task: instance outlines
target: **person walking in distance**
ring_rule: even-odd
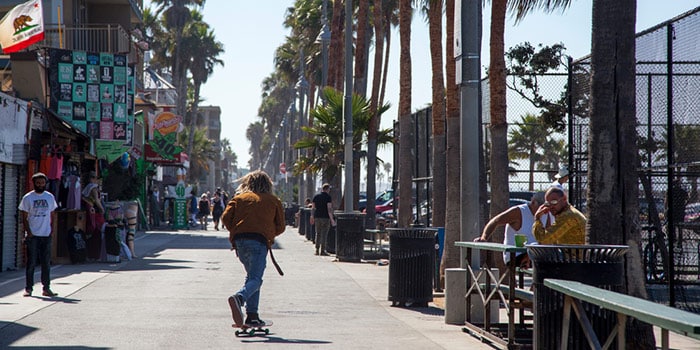
[[[315,250],[315,255],[329,255],[325,250],[326,239],[328,232],[331,226],[335,226],[335,221],[333,216],[332,203],[332,199],[329,194],[331,186],[326,182],[322,187],[322,191],[314,196],[311,203],[312,213],[310,220],[310,224],[315,226],[316,237],[315,242],[316,252]]]
[[[235,195],[228,203],[221,219],[222,224],[229,232],[229,240],[246,272],[245,283],[237,292],[227,299],[231,310],[233,319],[237,328],[245,325],[253,327],[265,326],[265,322],[260,319],[259,312],[260,291],[266,266],[267,253],[270,252],[271,258],[281,275],[282,273],[274,259],[271,248],[275,238],[285,231],[285,217],[281,201],[272,192],[272,183],[269,176],[265,172],[259,170],[249,173],[240,179],[240,184]],[[246,317],[244,322],[242,309],[244,305],[246,309]]]
[[[43,287],[42,295],[51,297],[59,295],[50,290],[50,266],[51,252],[53,228],[53,224],[56,220],[57,216],[55,211],[58,207],[54,195],[46,191],[46,186],[48,179],[45,174],[38,172],[32,176],[34,190],[27,193],[23,196],[18,208],[20,212],[25,232],[25,242],[27,250],[25,298],[32,295],[34,280],[34,272],[37,261],[41,263],[41,280]]]

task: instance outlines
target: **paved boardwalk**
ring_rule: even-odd
[[[234,335],[227,297],[241,286],[244,276],[243,268],[229,248],[227,232],[219,231],[150,232],[138,235],[136,244],[139,259],[118,264],[97,263],[80,265],[59,265],[52,268],[52,289],[60,294],[58,298],[23,297],[24,271],[0,272],[0,349],[220,349],[244,346],[258,348],[397,349],[494,349],[461,331],[461,327],[444,324],[442,310],[435,308],[394,308],[387,299],[388,267],[367,263],[339,263],[328,257],[313,256],[313,245],[289,226],[275,248],[275,255],[286,275],[281,277],[269,263],[264,282],[260,312],[262,318],[275,321],[269,336],[238,337]],[[698,342],[672,334],[671,347],[678,349],[700,349]],[[35,285],[35,291],[40,291],[41,285]]]
[[[119,264],[91,264],[54,266],[52,289],[59,294],[59,298],[21,297],[25,279],[21,271],[0,273],[0,349],[48,348],[55,349],[222,349],[242,346],[251,347],[355,349],[493,349],[460,331],[461,327],[444,324],[442,310],[435,308],[393,308],[387,298],[388,267],[374,264],[334,262],[332,257],[313,256],[313,246],[290,227],[278,240],[275,255],[286,275],[280,276],[269,262],[261,297],[261,318],[275,321],[270,335],[246,338],[234,336],[227,297],[241,285],[244,275],[243,268],[229,248],[227,233],[220,231],[151,232],[140,234],[136,243],[139,259]]]

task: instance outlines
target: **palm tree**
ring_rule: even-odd
[[[177,108],[178,113],[184,114],[186,107],[187,88],[186,81],[186,69],[182,67],[184,63],[180,53],[183,34],[186,25],[191,19],[190,6],[203,6],[206,0],[152,0],[157,7],[157,14],[163,14],[165,21],[165,28],[174,33],[174,38],[170,49],[172,53],[172,63],[171,70],[173,81],[178,93]]]
[[[251,157],[250,161],[248,165],[251,169],[259,169],[262,167],[262,163],[265,157],[263,152],[264,148],[263,146],[265,137],[265,127],[263,122],[259,121],[249,124],[249,125],[246,131],[246,137],[250,143],[249,154],[250,152]]]
[[[431,0],[429,4],[428,14],[429,24],[430,44],[432,75],[432,112],[433,166],[432,170],[433,182],[433,194],[441,194],[446,192],[446,155],[445,151],[446,147],[445,122],[445,91],[442,52],[443,54],[442,35],[442,17],[443,9],[442,4],[443,0]],[[445,225],[445,214],[446,202],[443,200],[433,200],[433,226],[442,227]]]
[[[595,244],[625,244],[635,248],[641,245],[641,238],[638,222],[639,218],[638,203],[638,181],[637,177],[638,153],[636,142],[635,51],[635,28],[636,0],[605,1],[593,0],[592,21],[591,82],[590,116],[588,150],[588,184],[587,201],[589,217],[587,231],[589,242]],[[637,249],[629,249],[624,279],[627,294],[642,298],[646,297],[641,258]],[[626,348],[641,349],[655,349],[652,327],[633,320],[629,326]]]
[[[399,96],[398,118],[399,122],[399,159],[400,163],[399,168],[399,188],[398,223],[399,227],[408,227],[411,221],[412,212],[411,208],[412,188],[412,164],[411,145],[409,141],[411,133],[410,123],[411,107],[411,82],[412,72],[410,48],[411,24],[412,13],[411,0],[399,0],[399,27],[400,43]]]
[[[209,161],[218,161],[219,157],[218,153],[216,151],[214,141],[208,138],[206,128],[196,129],[187,129],[188,128],[178,134],[178,141],[180,145],[187,143],[192,138],[192,146],[191,153],[188,153],[190,164],[191,164],[189,172],[190,182],[193,183],[209,172]],[[193,137],[189,136],[193,133]]]
[[[446,137],[447,141],[446,154],[446,188],[457,188],[461,185],[460,158],[460,119],[458,86],[456,82],[456,61],[450,58],[454,57],[454,40],[455,0],[445,0],[446,16],[446,60],[445,64],[446,78],[446,120],[447,128]],[[446,205],[445,212],[445,239],[442,259],[440,269],[441,283],[444,283],[444,268],[456,268],[461,266],[460,249],[454,246],[454,242],[461,240],[460,219],[460,205]],[[460,203],[461,191],[445,191],[445,203]]]
[[[529,191],[534,191],[534,171],[536,166],[543,157],[543,150],[551,132],[550,128],[543,124],[538,117],[529,113],[522,116],[518,128],[511,131],[509,137],[509,159],[514,160],[521,159],[525,159],[529,160]]]
[[[372,82],[372,91],[370,99],[370,119],[368,128],[367,145],[367,185],[366,192],[367,196],[366,209],[367,217],[372,218],[375,216],[376,187],[377,151],[377,139],[378,127],[380,124],[380,117],[377,113],[379,103],[380,87],[383,63],[382,59],[384,51],[384,18],[382,10],[383,0],[376,0],[373,7],[373,19],[375,38],[374,63],[374,68]],[[368,220],[367,224],[369,228],[374,228],[375,220]]]
[[[309,170],[313,173],[322,173],[323,182],[332,183],[339,179],[341,162],[344,158],[343,107],[344,94],[328,86],[323,91],[325,104],[318,105],[309,112],[314,120],[313,126],[301,127],[308,135],[295,143],[294,148],[311,150],[310,156],[302,155],[294,167],[295,174]],[[352,102],[353,148],[359,147],[362,143],[369,124],[370,116],[370,103],[363,96],[353,95]],[[386,144],[392,141],[390,128],[379,132],[378,139],[379,144]],[[391,106],[385,104],[377,112],[381,115]]]
[[[202,22],[194,22],[188,26],[186,35],[183,39],[181,52],[184,52],[191,59],[187,63],[188,68],[192,75],[192,80],[194,87],[194,97],[191,110],[190,127],[192,129],[196,128],[196,117],[198,114],[198,106],[200,99],[201,84],[204,84],[212,73],[216,65],[224,65],[223,61],[217,57],[223,53],[223,44],[216,40],[213,30],[209,30],[208,25]],[[195,133],[190,133],[189,141],[187,144],[187,154],[191,153],[194,143],[194,139]]]
[[[490,126],[491,144],[489,173],[491,193],[490,217],[494,216],[506,209],[508,205],[508,173],[503,170],[508,168],[506,102],[506,79],[504,51],[505,19],[508,0],[491,0],[490,50],[490,63],[488,72],[490,104]],[[494,240],[498,241],[502,239],[503,233],[498,230],[494,232]]]

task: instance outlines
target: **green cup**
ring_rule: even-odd
[[[524,247],[526,242],[527,242],[527,236],[523,234],[517,234],[513,237],[515,238],[515,243],[516,247]]]

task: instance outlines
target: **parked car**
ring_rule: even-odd
[[[375,198],[375,209],[377,205],[381,205],[386,203],[393,198],[393,189],[388,189],[377,194]],[[359,211],[364,212],[366,211],[366,192],[365,196],[358,201],[358,207]],[[378,213],[380,212],[375,212]]]
[[[696,222],[700,223],[700,202],[696,203],[691,203],[686,206],[685,210],[685,214],[684,221],[687,222]]]

